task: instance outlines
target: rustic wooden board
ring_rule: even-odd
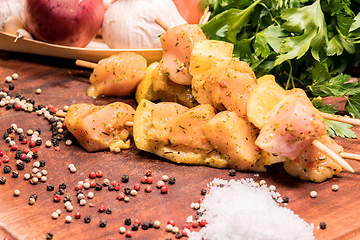
[[[281,195],[290,197],[288,207],[302,218],[318,227],[320,222],[327,222],[326,230],[314,229],[316,239],[360,239],[360,211],[358,207],[360,196],[360,163],[355,161],[349,162],[356,172],[353,174],[343,171],[340,176],[319,184],[302,181],[289,176],[284,171],[281,165],[272,166],[267,173],[254,174],[238,172],[235,177],[229,177],[229,169],[216,169],[208,167],[179,165],[150,154],[138,151],[135,147],[117,154],[106,152],[88,153],[77,145],[67,146],[61,141],[61,151],[57,152],[53,148],[46,148],[44,144],[39,147],[39,160],[45,160],[48,173],[48,182],[32,185],[23,179],[23,174],[31,171],[32,163],[26,163],[18,178],[12,178],[10,174],[4,174],[2,170],[4,162],[1,166],[0,176],[6,176],[7,181],[5,185],[0,185],[0,240],[6,236],[15,239],[45,239],[46,233],[52,231],[55,239],[107,239],[110,235],[116,239],[126,239],[118,231],[120,226],[124,226],[125,217],[138,218],[144,221],[159,220],[162,224],[160,229],[139,230],[133,233],[133,239],[175,239],[174,235],[165,231],[166,220],[173,219],[179,228],[183,226],[187,217],[196,213],[189,205],[201,197],[200,190],[216,177],[225,179],[250,177],[257,181],[264,179],[270,184],[274,184]],[[51,104],[59,108],[76,103],[88,103],[103,104],[120,100],[115,98],[106,98],[92,99],[87,97],[85,93],[91,71],[77,67],[72,60],[60,59],[0,51],[0,86],[7,86],[4,79],[15,72],[19,74],[19,80],[14,80],[15,88],[12,93],[19,92],[30,98],[34,99],[36,104]],[[86,179],[90,171],[102,170],[105,176],[97,180],[100,184],[104,178],[120,181],[122,174],[130,175],[130,182],[121,184],[121,188],[130,187],[139,182],[147,169],[152,169],[155,184],[165,174],[176,178],[176,184],[169,186],[169,193],[164,195],[153,185],[152,193],[144,193],[145,185],[141,185],[141,189],[136,197],[131,197],[128,203],[114,199],[118,192],[111,192],[104,188],[101,192],[91,189],[95,194],[95,198],[86,202],[94,203],[95,207],[81,206],[74,201],[74,212],[66,213],[63,202],[55,203],[52,199],[53,192],[45,191],[48,183],[54,184],[56,191],[60,183],[66,183],[67,187],[64,193],[69,193],[75,198],[74,186],[77,182]],[[0,108],[0,131],[1,137],[13,122],[25,130],[41,128],[43,142],[51,138],[50,126],[44,118],[33,114]],[[359,140],[335,139],[349,152],[360,154]],[[15,154],[2,138],[0,142],[0,149],[11,158],[9,164],[15,170]],[[64,220],[66,215],[74,216],[75,211],[81,211],[82,217],[78,220],[74,219],[69,225]],[[97,208],[101,204],[112,209],[112,214],[98,213]],[[38,201],[32,206],[28,204],[28,197],[34,193],[38,195]],[[56,220],[51,220],[51,213],[57,209],[62,209],[62,215]],[[77,168],[77,173],[70,173],[67,167],[72,162]],[[99,228],[99,222],[102,218],[108,222],[106,228]],[[318,198],[312,199],[308,194],[313,190],[318,191]],[[85,224],[83,219],[87,214],[93,218],[90,224]],[[137,107],[133,99],[121,99],[123,101]],[[336,183],[339,187],[339,192],[333,192],[330,187]],[[14,198],[13,193],[15,189],[21,190],[20,196]],[[42,88],[40,96],[35,94],[36,88]],[[355,128],[356,133],[360,136],[360,128]],[[334,103],[342,102],[337,99]],[[90,190],[84,190],[85,194]]]

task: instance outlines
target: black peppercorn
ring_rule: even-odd
[[[201,189],[201,195],[206,195],[207,191],[206,189]]]
[[[40,135],[41,134],[41,130],[42,129],[38,128],[36,130],[39,134]]]
[[[20,159],[20,157],[23,152],[22,150],[16,150],[15,157],[15,159]]]
[[[79,190],[76,192],[76,196],[80,196],[78,195],[83,194],[83,191]]]
[[[116,188],[112,185],[109,185],[108,188],[109,191],[114,191],[115,189]]]
[[[129,180],[129,176],[127,175],[123,175],[122,177],[122,181],[123,183],[127,183]]]
[[[175,180],[176,181],[174,177],[170,177],[169,180],[169,184],[175,184]]]
[[[47,191],[53,191],[54,189],[54,185],[52,184],[48,184],[47,187]]]
[[[10,110],[12,108],[12,104],[11,103],[7,103],[5,106],[6,111],[7,110]]]
[[[11,166],[7,165],[5,165],[3,169],[3,172],[6,173],[10,173],[11,171]]]
[[[106,208],[106,212],[105,210],[106,214],[111,214],[112,212],[112,210],[110,208]]]
[[[151,219],[148,223],[148,227],[151,228],[154,226],[154,223]]]
[[[106,220],[100,220],[100,227],[103,227],[101,228],[106,227],[107,224]]]
[[[20,160],[18,160],[18,162],[16,164],[17,169],[20,170],[24,170],[25,166],[24,162]]]
[[[9,86],[9,90],[13,90],[15,87],[14,83],[10,83]]]
[[[131,191],[131,188],[127,187],[125,188],[124,189],[124,194],[126,195],[130,195]]]
[[[11,133],[6,133],[8,132],[4,133],[3,138],[4,139],[5,139],[10,136],[8,135]]]
[[[139,227],[139,224],[135,223],[132,225],[132,229],[130,230],[134,231],[137,231]]]
[[[45,167],[45,162],[46,164],[45,160],[40,160],[39,163],[40,163],[40,167]]]
[[[31,161],[31,157],[26,157],[24,161],[27,163],[29,163]]]
[[[65,183],[61,183],[59,186],[59,189],[66,189],[66,184]]]
[[[21,134],[20,134],[18,138],[20,140],[18,141],[22,141],[25,137],[26,138],[25,134],[23,133]]]
[[[18,178],[19,174],[17,171],[13,171],[12,174],[13,179],[14,178]]]
[[[146,230],[149,228],[149,223],[147,222],[142,222],[141,225],[141,229]]]
[[[95,190],[97,191],[101,191],[102,189],[102,185],[101,185],[98,183],[96,183]]]
[[[325,229],[326,227],[326,223],[324,222],[320,222],[320,229]]]
[[[178,239],[180,239],[182,236],[181,232],[176,232],[175,234],[175,238]]]
[[[38,198],[38,195],[34,193],[35,194],[31,194],[30,197],[31,198],[35,199],[36,202]]]
[[[232,176],[236,176],[236,170],[234,169],[230,169],[229,171],[229,175]]]
[[[88,214],[88,216],[85,216],[84,221],[86,223],[90,223],[91,222],[91,218]]]
[[[63,195],[65,191],[64,189],[59,189],[59,191],[58,191],[60,195]]]
[[[124,222],[126,226],[127,225],[131,225],[131,219],[128,217],[127,217]]]
[[[0,184],[2,185],[6,183],[6,178],[3,176],[1,176],[0,179]]]
[[[13,128],[12,127],[8,127],[10,128],[7,128],[7,133],[9,133],[9,134],[13,132]]]
[[[71,202],[72,198],[73,197],[69,194],[65,194],[64,197],[64,202],[68,202],[67,201]]]
[[[41,139],[37,139],[35,143],[36,143],[36,146],[40,146],[42,144],[42,140]]]
[[[289,201],[289,197],[288,196],[284,196],[282,200],[282,203],[288,203]]]
[[[53,237],[53,233],[52,232],[48,232],[46,235],[46,239],[49,240],[51,240]]]
[[[33,153],[32,157],[33,159],[37,159],[38,157],[38,153]]]

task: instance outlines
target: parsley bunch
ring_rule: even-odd
[[[358,67],[360,63],[360,0],[232,0],[202,0],[200,4],[204,7],[208,6],[211,13],[210,20],[205,24],[201,26],[204,33],[208,38],[230,42],[234,44],[234,55],[250,65],[257,77],[267,74],[272,74],[276,77],[276,81],[286,89],[300,87],[307,91],[309,97],[327,96],[334,97],[344,96],[347,98],[346,109],[349,115],[360,118],[360,83],[350,81],[349,71],[351,67]],[[339,136],[344,135],[339,129],[333,132]],[[329,112],[329,108],[323,108],[319,110]],[[338,129],[345,128],[339,122]],[[329,113],[334,113],[337,111],[332,109]]]

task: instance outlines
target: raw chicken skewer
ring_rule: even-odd
[[[341,157],[351,159],[360,161],[360,156],[359,154],[355,154],[343,152],[341,153],[340,154]]]

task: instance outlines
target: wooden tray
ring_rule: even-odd
[[[6,33],[0,32],[0,50],[34,54],[48,56],[72,59],[79,59],[93,62],[97,62],[102,59],[118,53],[131,51],[141,55],[147,59],[148,64],[161,59],[162,55],[162,49],[110,49],[101,39],[97,38],[92,41],[87,47],[83,48],[74,47],[70,47],[47,43],[35,40],[21,38],[14,42],[16,36]]]

